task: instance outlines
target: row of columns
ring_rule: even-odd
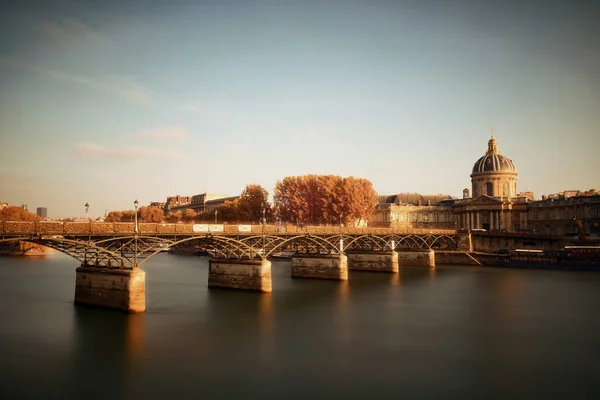
[[[471,210],[459,214],[459,224],[462,229],[483,229],[483,223],[481,220],[481,213],[489,213],[490,217],[489,223],[490,225],[489,229],[505,229],[506,227],[511,225],[511,213],[509,212],[505,213],[504,210],[487,210],[483,211],[479,210]]]

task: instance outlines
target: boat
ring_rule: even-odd
[[[545,269],[576,270],[596,270],[600,271],[600,246],[566,246],[561,250],[546,250],[524,249],[516,249],[512,251],[497,251],[496,266],[520,268]]]

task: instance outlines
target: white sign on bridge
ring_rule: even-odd
[[[238,225],[238,231],[241,232],[251,232],[252,230],[252,226],[250,225]]]
[[[209,230],[209,226],[206,224],[193,224],[193,225],[192,229],[194,233],[201,233],[208,232]]]
[[[209,231],[212,232],[223,232],[224,230],[224,228],[222,224],[213,224],[209,225]]]

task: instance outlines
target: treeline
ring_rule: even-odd
[[[42,219],[41,217],[36,214],[31,213],[27,210],[21,207],[15,206],[7,206],[0,210],[0,221],[38,221]]]
[[[204,213],[189,209],[170,211],[165,215],[161,208],[141,206],[138,211],[138,222],[226,222],[259,223],[276,222],[300,224],[345,224],[367,219],[373,214],[377,195],[368,179],[330,175],[306,175],[289,177],[277,182],[274,189],[273,204],[268,201],[269,192],[258,184],[247,185],[240,197],[232,201],[228,201],[214,210]],[[110,211],[105,220],[109,222],[133,222],[135,215],[134,210]]]

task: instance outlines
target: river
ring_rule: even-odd
[[[600,273],[571,271],[537,271],[458,266],[427,269],[405,268],[398,274],[350,272],[349,282],[290,279],[290,263],[273,261],[273,294],[207,289],[208,262],[206,258],[161,254],[145,263],[147,312],[138,316],[72,305],[77,261],[54,252],[43,259],[0,257],[0,398],[86,398],[267,398],[290,399],[325,398],[363,399],[372,398],[554,398],[600,398],[600,309]]]

